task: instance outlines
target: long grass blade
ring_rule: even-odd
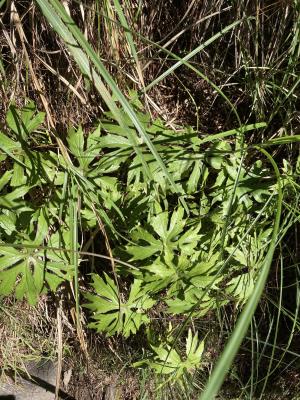
[[[276,174],[277,180],[278,192],[277,207],[273,230],[272,237],[269,249],[264,261],[261,271],[252,294],[241,314],[239,318],[236,326],[206,386],[204,391],[199,399],[202,400],[211,400],[215,398],[225,378],[243,340],[246,334],[259,301],[263,292],[265,285],[268,276],[277,242],[277,238],[279,231],[283,196],[280,178],[280,172],[273,158],[266,150],[258,148],[270,161]]]
[[[79,265],[78,251],[78,227],[79,197],[78,188],[76,184],[73,179],[71,179],[70,192],[70,205],[69,216],[70,236],[71,240],[70,241],[71,250],[70,257],[71,264],[74,270],[74,291],[76,315],[76,321],[77,333],[79,333],[81,329],[80,318],[80,310],[79,287],[79,273],[78,269]]]
[[[120,90],[112,77],[108,72],[99,58],[72,19],[66,12],[63,6],[56,0],[36,0],[42,11],[49,22],[64,41],[75,60],[84,74],[89,77],[118,122],[127,134],[136,152],[140,157],[147,176],[151,178],[151,174],[149,169],[139,148],[136,138],[131,134],[130,130],[124,120],[123,116],[109,92],[102,81],[100,75],[105,80],[113,94],[121,105],[123,110],[129,117],[139,134],[143,142],[145,142],[151,152],[170,183],[175,193],[181,195],[180,191],[167,169],[151,140],[130,104]],[[182,196],[181,201],[188,213],[188,208]]]
[[[130,29],[120,3],[119,0],[113,0],[115,8],[122,26],[125,27],[124,32],[126,38],[129,46],[131,55],[133,58],[135,63],[136,69],[140,82],[143,88],[145,86],[141,67],[137,52],[132,33]]]
[[[249,131],[266,127],[268,125],[264,122],[260,122],[262,123],[257,123],[253,124],[245,125],[238,128],[226,131],[211,135],[206,136],[197,143],[199,144],[203,144],[208,142],[212,142],[216,140],[225,138],[226,137],[239,134],[243,134]]]
[[[242,22],[244,20],[238,20],[233,23],[229,25],[216,34],[211,37],[206,41],[202,44],[197,47],[180,60],[154,80],[144,89],[147,91],[160,82],[182,65],[204,49],[204,48],[208,46],[225,34],[230,31]]]

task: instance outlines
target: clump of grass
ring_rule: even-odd
[[[265,397],[274,376],[285,368],[284,363],[298,332],[298,300],[291,310],[284,302],[284,284],[290,285],[290,275],[283,266],[288,260],[294,273],[291,285],[296,288],[292,299],[298,299],[298,251],[284,243],[284,237],[294,237],[299,219],[298,206],[299,172],[298,141],[299,6],[297,1],[266,4],[262,1],[206,2],[161,2],[154,8],[151,1],[138,5],[130,1],[79,2],[72,1],[61,3],[55,0],[1,3],[3,41],[4,49],[0,64],[1,88],[5,100],[1,111],[3,118],[1,168],[6,178],[2,181],[4,217],[1,221],[1,244],[16,244],[21,251],[23,267],[27,264],[37,281],[32,281],[28,272],[16,276],[19,297],[25,294],[32,303],[45,288],[37,278],[43,260],[45,281],[53,292],[63,280],[68,280],[75,305],[71,313],[83,349],[85,323],[81,308],[84,293],[95,318],[92,326],[101,331],[129,335],[148,323],[156,315],[167,319],[166,306],[158,305],[152,316],[150,310],[159,295],[165,300],[171,314],[181,313],[185,316],[178,330],[171,328],[177,316],[170,317],[172,341],[161,343],[159,336],[148,340],[146,361],[148,366],[173,369],[177,372],[162,379],[158,385],[161,397],[191,395],[204,388],[199,379],[209,376],[216,357],[202,364],[208,370],[191,380],[186,372],[179,378],[178,369],[169,359],[185,362],[189,371],[196,361],[182,356],[186,348],[180,341],[187,324],[198,324],[209,309],[219,325],[221,345],[232,333],[231,345],[222,358],[205,398],[211,398],[223,380],[250,322],[251,327],[244,345],[249,351],[251,374],[235,380],[241,395]],[[186,297],[192,281],[199,278],[189,267],[198,261],[192,258],[196,248],[202,255],[208,250],[217,259],[203,258],[203,263],[211,268],[198,288],[202,295]],[[260,307],[272,310],[268,324],[262,326],[260,312],[254,313],[270,268],[276,270],[276,261],[281,266],[274,298],[266,290]],[[45,125],[32,128],[28,109],[17,115],[29,96],[46,112]],[[10,201],[21,221],[27,207],[32,207],[32,219],[18,237],[14,218],[5,201]],[[83,260],[94,273],[92,289],[87,289],[88,280],[83,273]],[[277,346],[286,318],[291,324],[291,333],[282,339],[283,346]],[[236,304],[229,317],[222,307],[230,302]],[[244,311],[233,334],[231,329],[244,305]],[[101,237],[103,254],[97,254],[95,248]],[[2,269],[12,273],[16,266],[8,263]],[[41,196],[40,205],[33,201],[35,190]],[[266,375],[259,374],[260,365],[267,365]],[[41,112],[31,116],[43,122]],[[191,235],[191,239],[181,242],[179,238]],[[100,119],[101,123],[95,131],[94,125]],[[100,265],[101,257],[109,262]],[[137,89],[138,93],[129,91],[128,87]]]

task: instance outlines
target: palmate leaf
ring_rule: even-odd
[[[214,281],[214,285],[219,282],[212,276],[202,276],[203,280],[202,280],[200,285],[196,286],[191,285],[186,287],[184,290],[179,291],[171,298],[166,300],[166,303],[168,306],[167,312],[171,314],[188,314],[193,311],[193,316],[198,317],[203,316],[209,311],[222,306],[228,303],[228,300],[223,297],[218,298],[211,292],[207,293],[205,288]],[[216,286],[212,288],[218,289],[218,287]],[[199,299],[201,301],[199,304]]]
[[[81,171],[88,182],[94,193],[93,194],[100,195],[101,200],[104,200],[105,207],[109,209],[116,207],[114,203],[122,197],[118,189],[119,183],[117,177],[107,176],[109,174],[118,170],[121,164],[128,155],[128,153],[125,155],[115,154],[115,152],[111,151],[106,154],[100,154],[105,147],[107,147],[107,143],[101,142],[100,132],[101,124],[94,130],[85,137],[81,127],[69,129],[67,137],[70,152],[76,157]],[[86,200],[91,199],[92,193],[87,194],[83,190],[83,196]],[[99,157],[95,163],[95,157],[101,156]],[[110,136],[106,136],[105,138],[110,138]]]
[[[180,256],[179,259],[174,260],[171,254],[165,257],[160,257],[155,260],[151,265],[145,266],[142,270],[146,289],[155,292],[164,289],[171,285],[180,288],[182,288],[184,284],[184,274],[186,265],[187,265],[186,258]]]
[[[48,242],[49,248],[44,246],[44,240],[48,231],[48,224],[43,210],[41,210],[37,222],[37,228],[34,240],[23,240],[21,245],[16,248],[8,244],[0,243],[0,294],[4,295],[8,295],[14,292],[17,299],[26,298],[30,304],[34,304],[38,301],[38,296],[49,289],[56,292],[58,285],[67,280],[71,280],[73,275],[73,270],[69,263],[66,253],[59,250],[51,250],[51,247],[58,249],[60,244],[58,234],[52,235]],[[64,235],[66,238],[66,231]]]
[[[213,204],[217,202],[222,202],[223,213],[226,215],[226,211],[231,200],[233,195],[235,204],[243,204],[248,211],[252,205],[256,203],[263,203],[274,191],[274,181],[270,177],[267,170],[262,165],[261,160],[248,167],[239,164],[242,162],[240,157],[236,155],[230,155],[229,159],[219,156],[220,164],[218,168],[220,170],[213,186],[212,185],[213,190],[210,194]],[[238,175],[239,177],[236,187],[235,186],[235,181]]]
[[[22,140],[17,133],[12,132],[12,136],[17,138],[13,139],[0,131],[0,150],[4,152],[13,162],[13,167],[11,171],[6,171],[3,176],[6,182],[0,182],[0,191],[10,179],[10,186],[19,190],[19,187],[24,187],[26,183],[29,185],[29,181],[32,186],[43,183],[62,184],[61,177],[62,172],[59,169],[59,164],[57,155],[51,151],[44,152],[34,151],[31,150],[29,140]],[[37,122],[31,126],[28,127],[30,133],[32,128],[36,126]],[[9,178],[7,174],[12,175]]]
[[[181,356],[179,352],[173,347],[166,343],[162,343],[157,346],[151,346],[154,353],[152,357],[135,363],[132,365],[135,367],[147,366],[154,370],[158,374],[171,375],[171,381],[179,381],[185,373],[192,373],[197,368],[201,367],[201,361],[204,348],[204,341],[199,341],[198,336],[198,332],[193,336],[191,329],[189,329],[186,341],[186,346],[185,357]]]
[[[200,237],[198,233],[200,229],[200,225],[191,228],[184,232],[186,221],[183,217],[184,215],[184,211],[183,207],[180,207],[173,212],[170,218],[167,211],[158,213],[157,215],[153,217],[150,223],[154,232],[160,239],[156,239],[154,235],[143,228],[137,228],[132,234],[132,240],[138,244],[125,246],[127,253],[131,255],[131,260],[143,260],[152,256],[158,253],[171,253],[176,250],[180,251],[183,254],[192,254],[199,241]]]
[[[226,291],[229,295],[234,296],[237,300],[237,304],[243,305],[248,299],[251,295],[254,289],[255,279],[254,281],[255,275],[254,271],[249,272],[251,273],[245,273],[231,279],[228,283],[226,287]]]
[[[190,150],[185,150],[179,145],[191,143],[186,139],[193,135],[186,129],[178,132],[166,128],[165,123],[159,119],[152,121],[150,116],[138,110],[135,110],[140,122],[143,124],[144,128],[160,153],[168,171],[176,183],[178,187],[182,191],[180,180],[187,180],[188,193],[193,193],[197,190],[197,186],[204,167],[203,163],[199,159],[194,160],[190,158]],[[105,113],[110,120],[102,121],[101,126],[107,135],[100,137],[99,142],[102,146],[124,150],[130,148],[130,142],[125,136],[124,130],[114,122],[114,116],[110,113]],[[155,158],[141,141],[140,143],[143,148],[143,156],[153,176],[151,190],[159,189],[164,196],[170,191],[171,187],[169,183],[165,172],[161,169],[159,164]],[[138,189],[142,191],[149,190],[149,180],[145,173],[139,156],[135,156],[130,164],[128,169],[127,184],[131,186],[131,191]],[[124,114],[124,119],[134,134],[134,128],[129,118]],[[137,99],[137,92],[132,95]],[[179,153],[182,155],[178,158]]]
[[[7,209],[25,209],[25,204],[26,204],[23,198],[29,191],[31,186],[23,185],[16,188],[11,192],[3,195],[0,198],[0,207]]]
[[[2,132],[0,132],[0,148],[3,152],[9,156],[21,165],[25,166],[24,165],[23,161],[22,163],[23,152],[22,148],[21,143],[10,138],[5,134]]]
[[[11,130],[11,133],[15,140],[0,132],[0,149],[15,161],[13,167],[13,174],[10,183],[12,187],[18,187],[25,184],[27,180],[27,175],[37,175],[35,169],[37,167],[35,158],[28,145],[29,135],[37,129],[43,122],[45,117],[45,113],[39,112],[36,109],[34,102],[30,101],[23,109],[19,110],[12,106],[9,109],[6,118],[8,126]],[[40,169],[38,174],[41,174]]]
[[[182,148],[177,145],[168,144],[168,138],[163,138],[162,141],[166,141],[165,145],[157,146],[168,171],[171,175],[181,193],[194,194],[198,189],[199,182],[201,175],[205,173],[205,166],[201,160],[193,160],[190,156],[190,150],[186,151],[179,158],[178,153],[182,153]],[[160,192],[163,197],[172,192],[171,187],[166,177],[165,172],[161,170],[159,165],[151,153],[144,152],[143,155],[153,176],[152,185],[150,189],[154,192],[154,188]],[[135,188],[140,186],[142,190],[149,189],[149,180],[144,176],[142,165],[137,155],[132,161],[129,167],[127,179],[127,184]]]
[[[130,245],[126,246],[126,251],[132,256],[130,260],[143,260],[150,257],[155,254],[163,251],[163,245],[160,240],[157,239],[150,233],[143,228],[137,228],[132,235],[133,241],[138,242],[142,241],[148,244],[146,245]]]
[[[272,231],[270,227],[264,230],[262,229],[258,234],[254,234],[245,238],[243,242],[239,243],[238,247],[227,247],[226,250],[235,262],[237,264],[234,268],[236,272],[248,270],[245,272],[233,277],[226,285],[226,293],[235,298],[238,304],[243,305],[251,295],[254,289],[255,281],[257,278],[257,274],[261,269],[266,252],[266,248],[269,244]]]
[[[81,126],[79,126],[78,129],[73,128],[73,127],[68,130],[67,140],[69,147],[69,149],[74,156],[76,156],[80,163],[82,161],[81,159],[84,155],[84,138],[83,131]]]
[[[0,216],[0,228],[4,230],[7,235],[11,235],[16,229],[16,216],[14,213],[7,210],[4,210],[3,214],[1,215]]]
[[[93,281],[92,285],[96,292],[96,296],[89,293],[84,296],[89,302],[83,306],[93,311],[93,318],[95,322],[89,324],[90,327],[95,329],[99,332],[106,332],[109,337],[117,333],[121,333],[126,337],[137,332],[141,325],[151,322],[145,312],[156,303],[141,289],[141,280],[136,280],[133,282],[127,302],[123,302],[119,298],[118,288],[112,279],[105,273],[105,280],[93,273]]]
[[[200,289],[200,290],[205,288],[213,282],[213,288],[217,288],[217,284],[220,280],[220,278],[216,279],[214,275],[210,275],[211,272],[215,271],[220,263],[219,264],[214,256],[210,261],[203,261],[193,260],[194,257],[189,257],[183,254],[178,256],[171,253],[160,257],[155,260],[149,265],[141,267],[141,272],[145,286],[145,290],[153,292],[157,292],[162,290],[168,288],[166,298],[169,299],[181,292],[186,290],[190,287],[194,287]]]
[[[39,112],[36,110],[36,106],[33,101],[29,101],[27,105],[20,110],[16,109],[13,105],[9,109],[6,118],[7,123],[10,129],[16,134],[19,139],[26,140],[29,134],[34,131],[44,122],[45,116],[45,112]]]
[[[70,152],[75,156],[83,173],[86,175],[90,169],[90,165],[95,159],[99,154],[104,146],[100,141],[100,137],[101,123],[98,127],[85,136],[82,127],[80,126],[77,128],[71,127],[68,131],[67,140],[69,147]]]
[[[191,329],[189,329],[188,334],[188,336],[186,340],[186,367],[189,373],[190,372],[194,370],[194,368],[198,367],[201,361],[202,356],[204,349],[204,340],[200,342],[199,341],[198,336],[198,332],[193,336]]]
[[[30,304],[34,304],[38,301],[38,296],[49,287],[52,291],[56,290],[59,284],[66,280],[70,280],[72,275],[71,269],[62,257],[58,257],[49,252],[30,249],[26,249],[26,245],[33,246],[33,243],[24,243],[24,250],[18,250],[7,246],[0,247],[0,294],[4,295],[8,295],[15,291],[17,300],[26,297]]]

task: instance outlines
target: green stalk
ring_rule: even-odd
[[[75,300],[76,322],[76,326],[78,335],[81,330],[80,317],[80,309],[79,286],[79,273],[78,266],[79,268],[78,245],[78,224],[79,212],[80,200],[78,191],[78,187],[75,180],[71,178],[70,199],[69,221],[70,231],[70,244],[71,248],[70,259],[74,269],[74,292]]]

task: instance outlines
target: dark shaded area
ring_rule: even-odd
[[[0,400],[15,400],[15,396],[13,395],[2,395],[4,396],[0,395]]]

